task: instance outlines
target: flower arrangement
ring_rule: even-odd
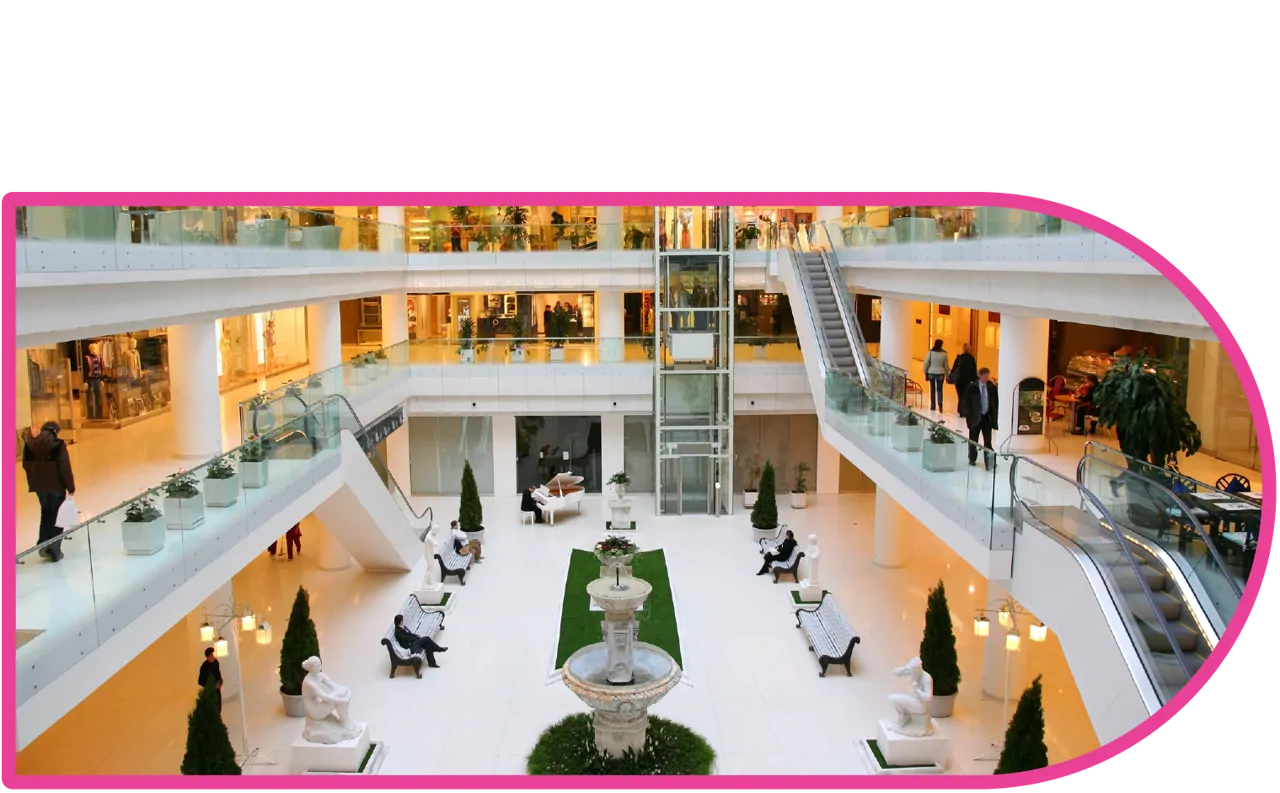
[[[160,509],[155,506],[154,499],[150,493],[144,493],[128,505],[125,512],[125,521],[133,523],[146,523],[158,519],[162,514]]]
[[[232,464],[233,455],[226,455],[215,460],[209,464],[206,470],[206,478],[210,479],[221,480],[229,479],[234,476],[236,472]]]
[[[614,558],[637,555],[640,549],[629,539],[617,536],[609,536],[595,545],[595,553],[601,558]]]
[[[181,499],[194,497],[200,494],[195,477],[190,473],[184,470],[180,470],[167,478],[163,486],[167,497]]]
[[[620,485],[624,487],[629,487],[631,483],[629,476],[623,471],[619,471],[613,475],[607,480],[606,484],[611,485]]]
[[[244,463],[260,463],[266,461],[266,450],[261,436],[255,435],[249,438],[246,443],[242,445],[240,453],[240,461]]]

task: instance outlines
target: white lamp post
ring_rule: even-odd
[[[1009,654],[1020,651],[1022,642],[1021,634],[1017,626],[1019,616],[1031,616],[1011,596],[991,603],[986,609],[978,610],[974,620],[974,635],[986,639],[990,634],[990,621],[987,616],[994,611],[998,622],[1005,630],[1005,667],[1003,701],[1003,720],[1000,740],[992,745],[992,751],[975,759],[997,761],[1003,748],[1003,735],[1009,724],[1009,693],[1011,658]],[[1029,638],[1036,642],[1043,642],[1047,637],[1048,629],[1042,622],[1029,627]]]
[[[260,623],[254,611],[248,604],[233,601],[205,612],[205,620],[200,629],[200,638],[203,643],[213,642],[214,653],[217,658],[226,658],[230,653],[230,642],[222,632],[230,626],[238,622],[241,632],[254,631],[258,644],[269,644],[272,637],[271,626],[264,621]],[[275,765],[275,762],[259,752],[257,748],[250,749],[247,730],[246,699],[243,692],[244,681],[239,651],[234,656],[236,675],[241,687],[240,706],[242,745],[241,766],[256,765]]]

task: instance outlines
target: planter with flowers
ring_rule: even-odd
[[[389,376],[391,372],[391,362],[385,349],[379,349],[373,353],[375,364],[379,375],[384,376]]]
[[[922,456],[925,469],[936,472],[955,471],[959,466],[959,450],[960,446],[951,432],[943,424],[935,424],[932,428],[928,437],[923,442],[923,451]]]
[[[307,414],[307,403],[304,397],[304,390],[302,384],[295,382],[291,382],[286,385],[285,395],[279,401],[283,423],[287,423]]]
[[[210,463],[206,469],[205,494],[205,503],[211,507],[228,507],[234,504],[238,500],[240,488],[240,477],[232,465],[233,455],[226,455]]]
[[[204,500],[194,475],[185,471],[180,471],[168,477],[163,486],[165,497],[163,503],[165,524],[169,529],[190,530],[199,526],[204,521]]]
[[[365,353],[362,357],[366,372],[368,375],[369,380],[376,380],[381,372],[380,371],[375,353]]]
[[[369,380],[369,376],[363,355],[356,355],[350,361],[351,365],[352,377],[354,384],[358,386],[366,384]]]
[[[896,419],[891,401],[886,397],[877,396],[873,400],[871,407],[871,419],[868,427],[870,435],[877,436],[885,436],[889,435]]]
[[[898,415],[891,431],[891,442],[894,449],[907,452],[920,451],[922,447],[924,438],[924,427],[921,423],[919,417],[913,412],[906,412]]]
[[[606,484],[614,486],[617,499],[625,499],[627,494],[627,488],[631,483],[629,476],[623,471],[619,471],[610,477]]]
[[[264,488],[268,483],[268,465],[265,446],[261,436],[253,436],[241,447],[239,460],[240,464],[241,484],[246,489]]]
[[[165,541],[165,525],[163,513],[155,504],[154,497],[151,493],[144,493],[126,507],[124,521],[121,526],[124,549],[128,555],[151,555],[163,549]]]
[[[316,375],[311,375],[306,382],[306,392],[309,403],[322,399],[325,395],[324,383],[320,377]]]
[[[633,560],[640,552],[638,546],[628,538],[610,535],[595,545],[594,552],[601,565],[601,578],[613,574],[614,568],[620,566],[624,575],[630,576],[630,566]]]

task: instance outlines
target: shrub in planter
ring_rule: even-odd
[[[568,716],[542,733],[528,758],[526,771],[531,775],[614,775],[637,776],[660,775],[710,775],[716,753],[703,737],[682,725],[651,714],[644,748],[638,753],[630,753],[620,758],[613,758],[599,752],[595,745],[594,725],[592,714],[579,713]]]
[[[268,482],[268,467],[265,443],[260,436],[255,435],[250,437],[241,448],[239,453],[240,469],[243,487],[249,489],[265,487]]]
[[[1037,677],[1023,693],[1007,729],[1004,745],[994,774],[1007,774],[1040,769],[1048,766],[1047,747],[1044,741],[1045,724],[1042,703],[1042,690],[1041,677]]]
[[[791,492],[791,505],[793,509],[802,509],[806,506],[807,500],[807,474],[809,470],[808,464],[802,461],[796,465],[794,486]]]
[[[476,333],[475,322],[470,316],[461,318],[459,325],[459,343],[458,352],[462,363],[473,363],[475,359],[475,337]]]
[[[384,375],[390,373],[390,367],[391,363],[385,349],[379,349],[373,353],[374,362],[379,373]]]
[[[123,545],[126,553],[134,555],[148,555],[156,553],[163,548],[165,540],[165,528],[162,511],[155,505],[154,497],[149,493],[144,493],[126,507],[122,531]]]
[[[751,513],[751,522],[758,535],[773,536],[776,532],[778,525],[778,520],[775,489],[775,472],[770,461],[766,461],[761,474],[757,499]]]
[[[184,775],[238,775],[242,773],[221,714],[221,695],[214,681],[210,680],[198,695],[195,706],[188,716],[188,731],[185,754],[179,771]]]
[[[924,631],[919,651],[923,668],[933,679],[932,716],[940,718],[951,716],[961,677],[956,649],[956,641],[946,596],[944,583],[940,580],[935,588],[931,589],[928,595]]]
[[[891,430],[891,444],[898,451],[920,451],[923,445],[924,435],[924,427],[919,418],[914,412],[905,412],[898,415]]]
[[[228,455],[212,461],[206,469],[205,500],[208,506],[215,507],[227,507],[232,505],[238,500],[239,490],[239,477],[232,463],[233,455]]]
[[[511,335],[513,339],[510,349],[510,359],[513,363],[525,361],[525,349],[523,341],[526,332],[526,328],[524,318],[517,314],[509,318],[507,322],[507,330]]]
[[[748,476],[744,490],[744,507],[749,508],[753,507],[756,502],[758,495],[758,491],[757,487],[762,471],[760,459],[754,455],[748,459]]]
[[[613,485],[618,499],[623,499],[626,497],[627,489],[631,483],[629,476],[623,471],[619,471],[610,477],[606,484]]]
[[[878,397],[873,400],[871,407],[871,419],[869,427],[870,435],[881,436],[889,435],[896,417],[890,402],[886,398]]]
[[[365,385],[369,380],[369,376],[363,355],[357,355],[350,360],[353,379],[356,385]]]
[[[300,666],[307,658],[320,655],[317,632],[310,615],[309,595],[305,588],[299,586],[281,645],[279,673],[281,683],[280,690],[287,715],[298,718],[306,716],[301,696],[302,682],[307,672]]]
[[[473,471],[468,460],[464,462],[464,467],[461,480],[461,495],[458,516],[459,528],[473,540],[483,541],[484,534],[483,517],[483,512]]]
[[[945,426],[939,423],[932,426],[929,435],[923,442],[923,465],[928,470],[937,472],[952,471],[959,467],[959,453],[960,447],[952,433],[947,430]]]
[[[565,358],[564,348],[571,330],[571,319],[573,315],[562,307],[555,308],[550,316],[550,322],[545,331],[551,346],[551,361],[562,362]]]
[[[759,235],[759,230],[754,224],[738,226],[735,235],[736,247],[740,249],[755,248]]]
[[[187,530],[196,528],[204,520],[204,502],[195,477],[188,472],[180,471],[168,477],[163,486],[165,492],[164,511],[166,526],[173,529]]]

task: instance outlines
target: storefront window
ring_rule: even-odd
[[[308,363],[305,306],[241,316],[222,318],[216,321],[219,340],[218,367],[220,389],[225,390],[256,382],[259,378],[280,373]]]
[[[461,479],[464,463],[470,462],[476,480],[478,492],[482,495],[494,495],[494,467],[491,417],[425,417],[415,416],[408,419],[411,464],[410,471],[411,490],[413,495],[459,495],[461,491]]]
[[[75,429],[77,422],[77,407],[74,400],[71,361],[62,350],[62,345],[45,345],[18,352],[20,359],[25,361],[25,374],[19,370],[18,377],[24,378],[28,387],[29,405],[23,403],[21,383],[19,383],[18,416],[18,428],[20,440],[24,440],[23,431],[34,429],[37,433],[44,422],[55,421],[60,425],[60,438],[69,443],[75,442]]]
[[[602,492],[601,461],[601,416],[516,416],[517,473],[517,492],[521,492],[530,485],[540,485],[548,482],[558,474],[567,473],[583,477],[582,485],[587,493],[598,493]]]
[[[630,491],[637,493],[655,493],[654,481],[655,467],[653,417],[649,415],[624,415],[624,470],[631,480]]]
[[[84,428],[118,428],[168,410],[170,405],[168,365],[167,328],[159,328],[78,341],[75,346],[81,384],[80,397],[82,419]]]

